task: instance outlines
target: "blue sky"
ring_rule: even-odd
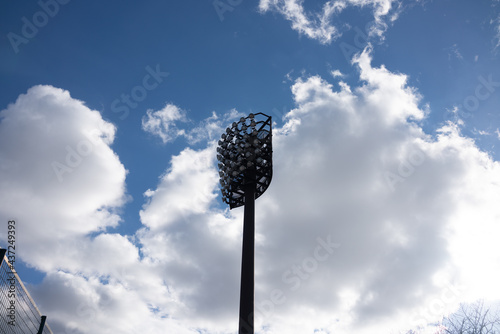
[[[218,192],[214,143],[233,120],[254,111],[273,116],[275,146],[274,179],[267,194],[257,201],[256,302],[262,309],[256,321],[259,334],[287,331],[291,333],[385,333],[430,324],[462,302],[483,298],[500,299],[500,290],[492,283],[500,274],[498,246],[489,238],[497,232],[498,208],[500,106],[500,1],[355,0],[305,1],[290,0],[150,1],[140,3],[132,1],[85,2],[56,0],[1,2],[0,6],[0,201],[0,220],[18,220],[18,270],[54,329],[61,333],[131,332],[216,333],[236,333],[242,210],[227,210]],[[327,239],[339,246],[323,261],[312,255]],[[137,305],[141,321],[127,315],[127,305]],[[272,301],[273,291],[289,292],[283,300]],[[294,264],[306,269],[308,275],[296,273]],[[286,319],[303,319],[290,328]],[[130,319],[120,328],[115,319]],[[142,283],[140,273],[148,273]]]

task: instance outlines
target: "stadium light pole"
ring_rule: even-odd
[[[271,117],[262,113],[257,113],[241,118],[239,122],[234,122],[221,137],[218,143],[217,155],[222,196],[223,201],[229,205],[231,209],[244,205],[243,239],[240,295],[239,334],[254,334],[254,256],[255,234],[255,199],[261,196],[269,186],[272,178],[272,124]]]

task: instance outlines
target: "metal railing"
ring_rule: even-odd
[[[5,249],[0,249],[0,317],[0,334],[54,334],[46,322],[46,316],[42,316],[36,305],[18,275],[9,262]]]

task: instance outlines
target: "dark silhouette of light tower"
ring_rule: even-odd
[[[235,122],[225,131],[218,143],[217,154],[221,189],[223,201],[229,205],[231,209],[244,205],[244,215],[241,278],[239,325],[239,334],[254,334],[254,261],[255,227],[255,199],[261,196],[269,186],[272,176],[272,126],[271,117],[261,113],[257,113],[241,118],[239,122]]]

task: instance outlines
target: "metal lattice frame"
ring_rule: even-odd
[[[4,334],[39,334],[42,327],[41,334],[52,334],[51,329],[45,321],[45,316],[42,316],[36,305],[18,275],[12,268],[5,254],[5,249],[0,249],[0,329],[0,333]],[[11,296],[12,290],[15,290],[15,326],[9,325],[9,311],[7,307],[12,304],[9,302],[14,299]]]
[[[262,113],[251,114],[247,117],[242,117],[239,122],[234,122],[231,127],[228,127],[218,143],[217,153],[221,190],[224,202],[230,205],[230,209],[236,208],[244,205],[244,185],[250,183],[255,182],[255,198],[259,197],[267,190],[272,178],[272,124],[271,117]]]

